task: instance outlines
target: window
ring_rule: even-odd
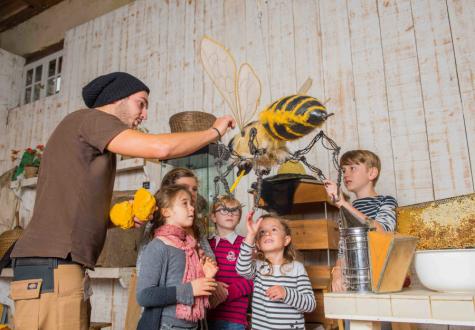
[[[24,76],[25,86],[23,91],[22,104],[27,104],[48,96],[53,95],[59,92],[61,87],[62,55],[62,50],[34,62],[27,64],[24,69]]]

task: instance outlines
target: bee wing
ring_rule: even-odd
[[[252,67],[249,64],[245,63],[240,66],[238,74],[238,107],[242,121],[243,127],[250,122],[257,111],[260,100],[261,94],[261,84],[259,79]]]
[[[313,80],[309,77],[308,77],[304,83],[302,85],[297,92],[297,94],[302,95],[306,95],[307,93],[310,89],[312,85]]]
[[[230,108],[238,124],[240,129],[242,129],[239,120],[239,115],[236,98],[236,64],[234,59],[230,53],[221,44],[206,36],[201,40],[201,46],[200,55],[202,63],[206,72],[223,98]]]

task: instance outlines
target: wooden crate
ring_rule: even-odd
[[[292,204],[291,211],[287,214],[315,213],[318,209],[322,214],[325,207],[325,211],[330,210],[337,211],[338,209],[334,206],[330,204],[331,200],[329,198],[323,185],[315,180],[310,180],[302,179],[298,184],[293,194],[291,201],[288,202]],[[273,208],[266,203],[263,198],[260,198],[259,203],[259,207],[266,209]]]
[[[325,318],[324,305],[324,301],[323,294],[327,290],[314,290],[315,297],[316,301],[316,308],[313,312],[304,314],[306,324],[307,323],[322,323],[325,329],[332,329],[338,327],[337,320]]]
[[[327,266],[313,265],[304,265],[307,272],[313,289],[330,289],[331,285],[331,267]]]
[[[310,219],[308,220],[293,220],[289,221],[289,225],[292,232],[292,242],[295,248],[299,250],[322,249],[338,250],[339,232],[336,222],[324,219]]]

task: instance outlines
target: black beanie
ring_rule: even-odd
[[[125,72],[113,72],[96,78],[83,87],[82,92],[83,100],[88,108],[93,108],[102,106],[127,97],[138,92],[143,91],[150,93],[149,88],[141,81],[135,77]]]

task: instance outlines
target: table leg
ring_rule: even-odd
[[[354,320],[350,320],[350,330],[381,330],[381,323],[376,321],[366,321]]]

